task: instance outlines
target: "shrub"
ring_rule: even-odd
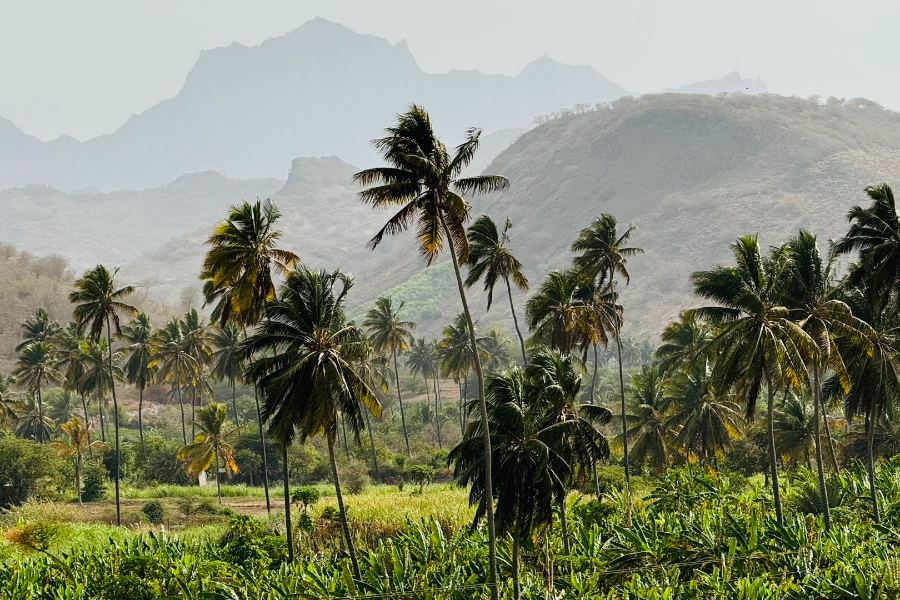
[[[106,497],[107,489],[107,478],[105,468],[97,464],[87,466],[82,477],[82,501],[89,502],[101,500]]]
[[[37,521],[8,529],[5,534],[6,539],[12,544],[30,550],[44,552],[48,551],[52,543],[58,532],[58,526],[47,521]]]
[[[339,467],[339,474],[342,484],[348,493],[353,494],[359,494],[369,485],[370,479],[366,465],[357,460],[348,460],[343,462]]]
[[[318,502],[320,495],[316,488],[308,486],[304,486],[293,491],[291,498],[291,502],[300,506],[305,514],[308,510],[308,508]]]
[[[158,597],[149,584],[134,574],[120,575],[122,574],[106,578],[99,586],[99,590],[92,596],[98,600],[154,600]]]
[[[615,503],[592,500],[585,503],[577,505],[573,507],[573,513],[586,527],[590,527],[595,524],[602,527],[618,511]]]
[[[42,491],[55,488],[59,480],[61,461],[48,445],[11,436],[0,438],[0,506],[9,506],[19,504],[37,495]]]
[[[147,518],[151,524],[158,525],[162,523],[164,518],[164,509],[162,503],[158,500],[150,500],[143,505],[141,511]]]
[[[419,493],[424,492],[424,486],[432,482],[434,478],[434,470],[431,466],[423,465],[415,465],[408,470],[407,479],[412,483],[419,486]]]

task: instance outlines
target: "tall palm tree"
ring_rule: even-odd
[[[490,417],[494,470],[497,474],[494,492],[497,502],[497,529],[512,536],[512,558],[513,598],[520,599],[519,566],[520,545],[530,538],[534,529],[552,523],[554,501],[563,491],[570,469],[555,448],[559,431],[566,433],[572,424],[548,424],[544,407],[540,402],[525,402],[529,394],[525,373],[520,367],[513,368],[488,375],[486,391]],[[484,487],[484,454],[481,447],[480,422],[474,422],[458,445],[451,450],[448,459],[454,466],[454,477],[463,485],[470,485],[470,503],[476,506],[476,519],[483,517],[486,511]]]
[[[412,330],[416,327],[414,322],[401,320],[400,313],[404,305],[402,301],[395,307],[390,297],[381,296],[376,300],[375,304],[366,314],[362,324],[367,330],[369,342],[376,352],[391,354],[394,367],[394,377],[401,416],[401,423],[406,446],[407,454],[411,456],[399,376],[398,354],[409,350],[410,344],[413,340]]]
[[[467,230],[469,249],[468,261],[469,271],[465,284],[470,287],[482,279],[487,296],[487,311],[491,307],[494,287],[501,280],[505,283],[507,290],[513,322],[520,342],[523,360],[527,365],[527,356],[524,339],[519,326],[512,295],[511,283],[515,284],[521,291],[528,291],[528,281],[522,272],[522,265],[507,246],[509,242],[509,230],[513,225],[508,218],[501,234],[495,222],[487,215],[482,215]]]
[[[237,431],[237,427],[225,432],[227,417],[226,408],[224,404],[213,402],[197,411],[197,426],[199,430],[192,443],[184,446],[177,451],[177,459],[187,461],[187,471],[193,477],[199,477],[200,473],[206,471],[211,465],[215,464],[216,472],[217,496],[219,504],[221,504],[221,487],[222,471],[220,471],[220,460],[225,472],[237,473],[238,469],[234,456],[234,448],[226,441]]]
[[[545,344],[565,354],[572,352],[579,344],[582,338],[581,325],[588,310],[580,295],[581,278],[573,271],[561,271],[555,270],[548,274],[535,295],[526,302],[526,317],[529,327],[533,331],[532,340],[536,345]]]
[[[598,378],[599,357],[598,345],[602,344],[604,348],[608,347],[610,334],[615,334],[622,316],[622,306],[617,303],[618,297],[611,283],[607,282],[600,285],[596,279],[586,279],[582,276],[576,296],[584,308],[578,313],[580,337],[580,342],[583,352],[583,361],[587,361],[587,351],[589,347],[593,349],[593,372],[590,395],[590,403],[594,404]]]
[[[25,385],[29,391],[35,395],[36,405],[40,421],[43,421],[42,384],[61,380],[62,376],[55,368],[55,347],[48,341],[37,341],[24,346],[21,352],[17,363],[17,367],[13,373],[19,383]],[[38,441],[42,443],[46,440],[44,428],[38,428]]]
[[[74,416],[59,427],[69,437],[68,442],[52,442],[61,458],[74,458],[74,482],[76,494],[79,504],[82,504],[81,475],[84,454],[95,448],[101,448],[106,446],[104,442],[90,440],[89,428],[88,424],[82,422],[79,417]]]
[[[211,350],[207,342],[207,335],[206,326],[195,309],[189,309],[181,319],[182,335],[182,343],[186,352],[194,359],[195,366],[194,370],[189,372],[189,389],[191,393],[191,421],[192,439],[196,432],[196,411],[197,403],[202,401],[202,394],[199,393],[202,388],[202,379],[204,367],[208,364],[211,354]]]
[[[818,249],[816,237],[808,231],[800,230],[798,234],[790,239],[784,246],[787,260],[784,295],[784,302],[791,312],[791,316],[815,342],[815,353],[807,358],[812,378],[816,465],[826,531],[831,529],[831,517],[828,501],[819,431],[820,421],[824,417],[827,428],[827,416],[822,397],[822,389],[826,367],[836,374],[835,379],[845,391],[849,391],[850,381],[840,352],[837,347],[836,336],[842,336],[849,343],[859,344],[866,352],[870,351],[869,337],[874,333],[869,325],[853,315],[851,309],[839,296],[841,292],[834,283],[835,277],[834,256],[821,256]],[[830,444],[836,473],[838,469],[833,448]]]
[[[236,402],[236,382],[243,378],[244,366],[244,357],[241,351],[242,336],[238,327],[233,322],[213,330],[210,339],[214,350],[211,355],[212,363],[211,375],[218,380],[228,382],[232,391],[232,405],[235,425],[240,426],[239,417]]]
[[[666,408],[665,387],[665,378],[656,365],[644,365],[640,371],[632,376],[625,431],[617,437],[616,444],[623,447],[631,439],[632,458],[639,464],[648,464],[654,472],[658,472],[667,466],[670,454],[669,450],[673,444],[673,436],[664,413]]]
[[[181,319],[173,318],[160,330],[154,334],[152,344],[155,361],[159,369],[159,377],[172,383],[173,388],[176,392],[181,412],[181,425],[183,437],[183,443],[187,445],[186,424],[182,391],[189,379],[189,374],[195,372],[198,367],[196,360],[189,352],[185,344]]]
[[[16,415],[16,422],[15,431],[17,435],[23,438],[34,440],[45,440],[50,438],[55,424],[50,418],[41,411],[37,402],[35,394],[29,391],[25,393],[15,411]]]
[[[815,427],[814,422],[815,417],[807,401],[793,393],[785,396],[783,404],[775,413],[774,432],[777,446],[781,456],[795,466],[802,461],[809,470],[813,470],[812,456],[814,449]]]
[[[134,292],[134,286],[127,286],[117,289],[115,283],[115,273],[110,273],[102,264],[95,267],[87,271],[75,283],[75,290],[68,296],[71,303],[76,304],[73,315],[80,327],[86,328],[91,338],[98,339],[102,334],[105,324],[110,377],[113,378],[113,355],[112,340],[113,330],[117,334],[121,333],[119,313],[126,312],[136,317],[138,310],[123,301]],[[120,459],[119,412],[114,380],[111,386],[114,415],[115,447],[115,456],[116,470],[114,479],[116,499],[117,525],[121,525],[120,486],[121,471]]]
[[[334,446],[340,414],[359,443],[359,433],[364,426],[364,410],[380,415],[380,406],[369,384],[354,367],[354,362],[363,358],[368,346],[361,331],[345,319],[344,302],[353,281],[338,272],[314,271],[302,267],[288,274],[279,298],[267,304],[264,317],[254,334],[245,342],[247,352],[258,356],[248,369],[249,377],[259,385],[263,395],[263,419],[271,422],[269,430],[281,444],[284,458],[284,487],[286,528],[288,532],[289,556],[293,560],[290,518],[290,496],[287,468],[287,450],[297,436],[302,444],[314,435],[323,434],[326,440],[345,539],[355,578],[360,579],[360,572],[346,514],[335,457]]]
[[[215,304],[212,316],[222,326],[233,322],[245,331],[257,323],[267,302],[276,298],[273,276],[286,273],[300,258],[292,252],[277,246],[281,233],[276,225],[281,213],[274,203],[268,199],[263,202],[247,203],[231,206],[225,219],[216,226],[206,244],[210,248],[205,257],[200,278],[206,281],[203,290],[206,304]],[[268,480],[268,466],[258,393],[254,388],[257,413],[257,421],[262,451],[263,477],[267,511],[271,510]]]
[[[635,229],[635,225],[630,225],[624,233],[619,234],[617,219],[611,214],[602,214],[593,221],[589,227],[582,230],[571,248],[572,252],[580,253],[573,261],[573,266],[584,277],[596,280],[598,288],[609,285],[615,303],[618,299],[618,277],[624,279],[626,286],[630,281],[630,275],[627,269],[628,259],[644,252],[641,248],[627,246]],[[623,450],[626,490],[630,511],[630,477],[628,461],[628,449],[625,398],[624,371],[622,360],[622,320],[623,310],[619,309],[619,318],[614,320],[614,332],[617,348],[620,390],[620,403],[623,432]]]
[[[857,205],[851,208],[847,216],[851,224],[848,233],[834,243],[833,252],[838,255],[857,251],[861,268],[855,270],[850,279],[851,284],[858,285],[868,278],[872,283],[866,286],[876,302],[883,306],[887,304],[900,283],[900,220],[892,188],[886,184],[870,186],[864,190],[872,201],[871,207],[865,208]]]
[[[430,404],[430,399],[428,395],[429,375],[434,379],[434,388],[435,392],[434,399],[435,423],[437,440],[440,449],[442,446],[442,442],[440,426],[440,405],[437,393],[437,385],[435,373],[434,347],[423,338],[419,338],[412,346],[408,354],[406,363],[413,375],[421,375],[425,381],[426,399]]]
[[[784,523],[777,468],[777,457],[774,433],[774,402],[780,383],[796,387],[806,378],[805,357],[816,353],[815,343],[803,329],[791,320],[789,310],[781,304],[780,293],[786,267],[783,256],[765,257],[761,255],[757,235],[740,237],[732,246],[736,266],[730,267],[719,265],[708,271],[695,272],[692,276],[695,292],[699,297],[713,301],[718,305],[694,309],[693,314],[718,328],[716,336],[705,351],[715,359],[711,382],[720,390],[735,389],[746,399],[746,420],[753,419],[759,394],[764,386],[767,394],[767,431],[769,446],[769,463],[777,522]]]
[[[55,321],[51,321],[49,314],[44,308],[38,308],[35,314],[28,317],[22,325],[22,340],[15,348],[16,353],[20,351],[30,344],[36,342],[52,342],[55,336],[61,332],[60,325]]]
[[[98,406],[98,413],[100,420],[101,436],[105,443],[107,437],[106,422],[104,416],[107,403],[107,394],[111,389],[115,381],[122,379],[122,372],[119,364],[120,352],[114,353],[113,373],[110,373],[107,356],[107,345],[105,339],[101,338],[95,341],[88,339],[82,341],[79,348],[80,355],[77,360],[80,364],[81,375],[76,383],[76,390],[83,396],[94,396]]]
[[[16,421],[17,417],[15,409],[15,399],[11,388],[17,382],[14,376],[5,377],[0,372],[0,428],[7,430],[13,426]]]
[[[139,393],[138,414],[138,428],[142,456],[144,452],[144,441],[142,421],[142,411],[144,391],[148,385],[152,382],[154,374],[157,369],[152,343],[153,331],[149,317],[143,312],[136,316],[132,322],[122,328],[122,336],[128,345],[127,349],[128,355],[124,367],[125,380],[136,387]]]
[[[666,426],[677,433],[674,438],[674,444],[685,449],[689,462],[693,454],[703,461],[708,461],[723,453],[730,440],[741,436],[742,417],[739,406],[731,394],[719,394],[710,382],[711,366],[709,361],[700,359],[670,376],[664,404],[669,414],[666,420]]]
[[[443,336],[437,345],[437,352],[439,359],[440,369],[443,376],[453,378],[459,386],[459,405],[458,409],[460,425],[460,435],[462,436],[465,429],[465,422],[466,418],[463,403],[463,381],[467,381],[474,362],[474,357],[469,340],[468,323],[464,314],[458,314],[453,323],[444,327],[442,332]]]
[[[76,322],[69,322],[63,330],[56,336],[57,352],[58,361],[56,366],[64,376],[63,385],[66,390],[77,392],[80,396],[83,412],[83,423],[90,426],[90,421],[85,394],[79,387],[79,382],[84,373],[84,356],[82,352],[82,344],[86,341]]]
[[[354,176],[355,183],[369,187],[358,194],[360,199],[376,208],[401,207],[370,241],[370,247],[375,248],[385,236],[398,234],[415,225],[420,253],[430,265],[445,247],[451,256],[463,311],[466,318],[478,389],[478,401],[485,452],[485,488],[487,496],[487,523],[489,542],[489,572],[492,600],[498,600],[496,546],[493,509],[492,462],[490,456],[490,436],[483,375],[474,323],[468,304],[459,263],[468,260],[468,244],[464,227],[471,208],[464,196],[489,193],[506,189],[510,183],[506,178],[496,175],[459,177],[475,156],[479,146],[481,130],[473,128],[468,131],[463,142],[451,153],[435,134],[428,113],[420,106],[412,105],[406,112],[397,116],[395,124],[385,130],[385,136],[372,142],[388,166],[364,170]]]
[[[674,321],[668,324],[661,335],[662,344],[655,350],[655,356],[659,363],[659,370],[665,373],[673,373],[692,363],[698,355],[702,353],[713,337],[713,332],[710,326],[698,320],[694,314],[689,312],[682,312],[678,321]]]

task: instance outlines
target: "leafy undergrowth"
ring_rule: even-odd
[[[826,533],[821,517],[803,511],[816,510],[817,502],[809,473],[785,479],[785,525],[774,522],[769,492],[756,481],[708,470],[673,471],[660,478],[634,506],[630,523],[626,523],[622,493],[612,488],[600,503],[589,497],[571,497],[569,514],[570,550],[567,555],[558,524],[536,535],[522,550],[523,598],[546,598],[548,584],[555,598],[738,598],[750,600],[769,598],[900,598],[900,561],[893,550],[900,544],[900,467],[887,464],[880,469],[878,495],[886,516],[881,524],[871,522],[864,471],[854,468],[834,480],[834,529]],[[0,599],[175,598],[244,599],[392,597],[429,600],[473,598],[486,595],[486,540],[482,529],[456,528],[428,518],[411,519],[378,538],[368,538],[362,515],[389,516],[400,506],[419,506],[397,519],[459,500],[461,491],[436,486],[421,496],[383,489],[348,498],[360,555],[361,579],[353,578],[328,499],[310,509],[315,519],[295,532],[298,561],[287,565],[282,521],[237,516],[222,525],[188,529],[175,535],[161,531],[119,530],[99,525],[65,526],[33,507],[14,524],[5,521],[7,543],[0,548]],[[503,596],[511,597],[510,550],[506,539],[499,544]],[[102,541],[89,542],[91,534]]]

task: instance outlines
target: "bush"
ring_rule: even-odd
[[[615,503],[592,500],[583,504],[579,504],[573,507],[573,513],[586,527],[590,527],[595,524],[602,527],[618,511]]]
[[[434,478],[434,470],[431,466],[423,465],[416,465],[411,467],[407,473],[407,479],[412,483],[419,486],[419,493],[423,493],[424,486],[432,482]]]
[[[353,494],[359,494],[370,484],[370,478],[368,472],[368,468],[361,462],[357,460],[345,460],[339,467],[339,475],[342,484],[348,493]]]
[[[101,500],[106,497],[107,489],[107,477],[105,468],[97,464],[93,464],[85,468],[82,478],[82,501],[89,502]]]
[[[151,524],[158,525],[162,523],[164,519],[164,509],[162,503],[158,500],[151,500],[144,504],[141,510]]]
[[[300,506],[305,514],[308,510],[308,508],[318,502],[320,495],[317,489],[313,487],[305,486],[294,490],[291,497],[291,502]]]
[[[93,596],[98,600],[154,600],[158,597],[149,584],[134,574],[120,575],[122,574],[106,578],[99,586],[99,588]]]
[[[35,496],[40,492],[56,488],[60,480],[61,461],[48,445],[10,436],[0,439],[0,506],[17,505]]]

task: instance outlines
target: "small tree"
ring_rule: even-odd
[[[234,459],[234,448],[225,441],[236,429],[226,432],[224,428],[227,416],[225,405],[220,403],[212,403],[197,411],[197,420],[195,424],[199,430],[192,444],[185,445],[177,453],[177,459],[188,461],[186,469],[191,476],[196,477],[215,463],[218,502],[221,503],[221,485],[220,460],[226,472],[237,473],[238,467]]]
[[[82,504],[81,477],[84,454],[93,448],[106,448],[106,444],[100,441],[90,441],[89,425],[81,421],[79,417],[75,416],[68,421],[62,424],[60,428],[69,438],[69,442],[52,442],[52,446],[58,449],[58,456],[65,458],[74,458],[75,489],[79,504]]]
[[[407,478],[412,483],[419,486],[418,493],[420,494],[424,492],[424,486],[431,483],[434,478],[434,470],[431,466],[425,465],[415,465],[408,470]]]

